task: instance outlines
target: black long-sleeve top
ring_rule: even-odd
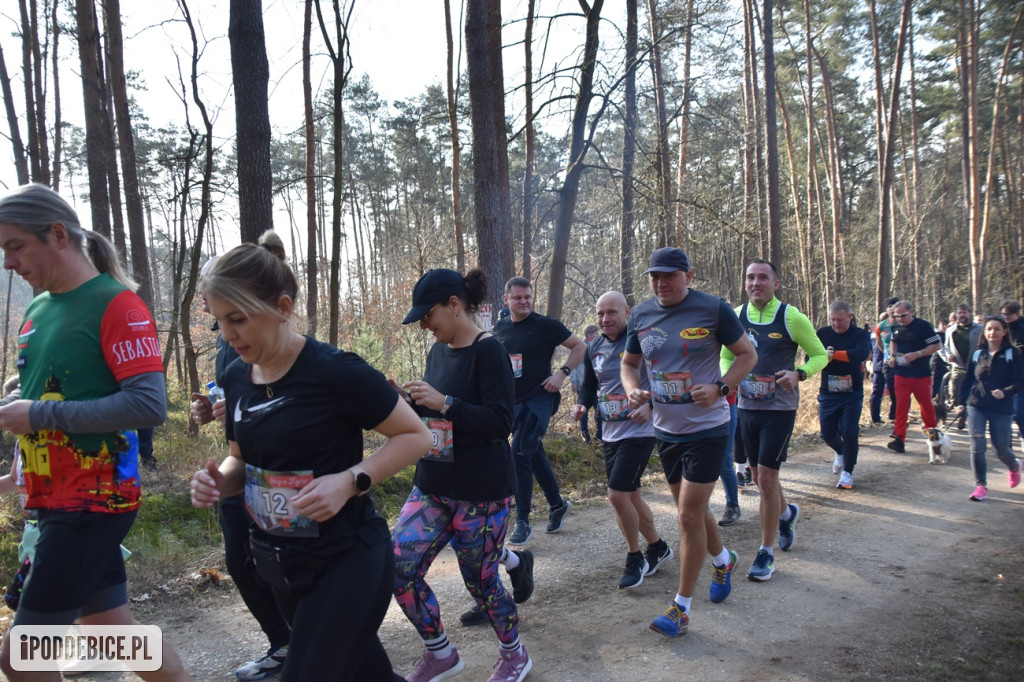
[[[961,385],[959,400],[961,404],[979,408],[986,412],[997,414],[1013,414],[1013,401],[1010,396],[1024,389],[1024,359],[1016,348],[1010,346],[1006,349],[1001,349],[994,355],[990,355],[988,348],[972,352],[967,373]],[[990,393],[998,388],[1006,395],[1001,399],[996,399]]]

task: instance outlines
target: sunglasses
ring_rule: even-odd
[[[436,303],[420,320],[424,322],[430,321],[429,320],[434,311],[443,305],[442,303]]]

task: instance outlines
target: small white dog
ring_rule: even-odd
[[[929,452],[929,464],[943,464],[948,462],[951,454],[951,438],[939,428],[928,428],[927,433]]]

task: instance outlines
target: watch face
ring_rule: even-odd
[[[361,492],[365,492],[369,490],[371,486],[371,480],[368,474],[364,473],[359,473],[356,477],[356,488]]]

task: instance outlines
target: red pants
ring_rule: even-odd
[[[908,423],[908,415],[910,407],[911,394],[920,406],[922,421],[925,428],[931,428],[938,425],[933,403],[931,401],[931,376],[911,377],[895,376],[896,404],[896,416],[894,433],[905,441]]]

